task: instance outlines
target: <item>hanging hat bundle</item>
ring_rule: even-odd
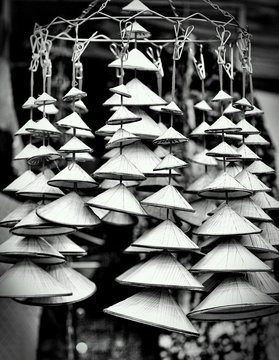
[[[65,235],[73,232],[79,227],[96,225],[100,222],[98,218],[84,203],[77,192],[79,188],[89,188],[96,185],[95,181],[80,167],[75,162],[75,153],[88,148],[78,141],[62,148],[66,147],[66,151],[56,151],[49,144],[50,137],[60,135],[60,131],[55,126],[51,124],[47,117],[55,112],[47,106],[53,105],[56,100],[46,92],[46,86],[50,85],[51,65],[49,58],[50,43],[46,41],[47,49],[44,54],[44,59],[42,63],[43,73],[43,93],[32,103],[32,95],[23,106],[30,109],[32,119],[33,108],[40,105],[44,117],[38,121],[28,121],[25,127],[20,129],[16,135],[29,135],[31,140],[37,138],[42,140],[42,144],[36,151],[15,156],[19,159],[26,159],[29,166],[35,166],[40,168],[41,172],[37,175],[29,170],[4,189],[21,197],[30,198],[0,221],[0,225],[9,228],[12,234],[10,238],[0,245],[0,262],[15,264],[0,277],[0,296],[13,298],[20,302],[32,305],[58,305],[80,301],[92,295],[96,290],[95,284],[70,267],[67,262],[67,256],[84,256],[86,252]],[[63,170],[56,175],[48,168],[48,164],[60,158],[65,153],[72,154],[72,162]],[[85,123],[78,116],[73,120],[64,120],[63,126],[74,129],[86,127]],[[33,93],[33,77],[36,70],[31,66],[31,96]]]
[[[206,273],[216,279],[211,282],[209,293],[200,304],[188,314],[191,319],[211,321],[224,320],[237,320],[270,315],[279,311],[279,303],[271,296],[272,292],[265,291],[269,286],[259,286],[262,282],[262,274],[273,270],[257,256],[262,252],[274,255],[277,251],[274,247],[270,246],[260,234],[262,230],[254,222],[268,224],[273,220],[253,199],[259,192],[266,191],[265,185],[245,168],[247,162],[260,160],[257,155],[245,145],[245,136],[256,133],[256,129],[244,119],[235,124],[224,114],[222,100],[230,100],[222,90],[222,69],[225,64],[219,53],[218,58],[221,88],[219,93],[220,97],[212,99],[221,102],[221,116],[205,131],[209,133],[220,133],[222,137],[222,142],[212,149],[208,151],[207,155],[223,161],[223,172],[212,182],[201,190],[198,194],[203,198],[208,199],[225,200],[216,208],[209,211],[203,223],[194,229],[193,233],[203,238],[212,237],[211,244],[216,245],[202,259],[191,268],[192,272]],[[239,148],[235,149],[226,142],[225,134],[241,134],[244,142]],[[236,175],[227,171],[227,163],[232,161],[241,161],[243,170]],[[244,94],[242,99],[232,104],[243,113],[250,108]],[[272,287],[275,280],[269,274],[263,280]],[[221,46],[225,46],[223,40],[230,35],[224,31],[220,36]],[[217,278],[217,274],[221,274],[221,277]]]
[[[132,296],[107,308],[104,312],[123,318],[165,329],[183,333],[190,336],[198,336],[197,331],[189,321],[170,291],[172,289],[202,290],[204,288],[177,259],[172,252],[181,251],[198,251],[198,247],[173,221],[170,215],[170,210],[194,211],[177,189],[172,183],[172,173],[177,169],[185,167],[187,164],[172,153],[173,144],[183,143],[188,140],[173,127],[174,117],[183,115],[183,113],[174,102],[175,86],[175,68],[179,52],[185,43],[177,43],[174,49],[173,68],[172,101],[161,109],[170,115],[170,127],[152,142],[157,145],[165,144],[169,145],[169,151],[159,163],[154,167],[153,172],[167,171],[168,181],[153,194],[142,200],[141,204],[149,209],[156,208],[164,210],[163,221],[154,228],[143,233],[132,245],[134,251],[143,252],[150,252],[151,256],[139,263],[116,278],[121,284],[147,288]],[[158,179],[165,179],[163,173]],[[150,173],[145,176],[157,176]]]

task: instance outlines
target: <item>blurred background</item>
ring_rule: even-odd
[[[48,360],[73,359],[120,360],[160,359],[173,360],[177,359],[274,360],[279,358],[279,320],[276,316],[248,322],[220,323],[202,326],[202,335],[198,341],[189,340],[181,335],[165,333],[150,327],[115,319],[104,315],[101,309],[130,295],[130,289],[116,284],[114,278],[139,260],[136,255],[122,255],[123,251],[148,224],[140,222],[134,227],[122,229],[111,226],[90,232],[91,242],[79,239],[79,244],[86,248],[89,255],[86,260],[92,264],[82,271],[97,284],[98,290],[96,295],[84,302],[71,307],[61,307],[50,309],[31,308],[8,300],[0,299],[0,360]],[[23,125],[28,119],[28,114],[20,108],[30,94],[30,74],[28,70],[31,54],[29,38],[36,23],[47,24],[56,16],[72,19],[80,15],[90,2],[85,0],[1,0],[0,45],[0,147],[1,169],[0,180],[1,190],[24,170],[24,164],[13,163],[12,156],[24,146],[19,139],[14,140],[12,135],[16,128]],[[257,118],[257,125],[266,139],[271,139],[273,146],[262,154],[269,165],[279,167],[279,87],[279,0],[246,0],[236,1],[225,0],[214,2],[233,15],[243,27],[247,25],[252,36],[252,56],[254,85],[257,104],[265,112],[264,116]],[[115,71],[107,69],[107,65],[114,57],[107,44],[93,44],[88,46],[82,57],[84,72],[83,89],[89,94],[85,101],[90,112],[83,117],[93,131],[102,126],[108,117],[108,110],[103,108],[102,103],[109,97],[107,88],[116,84]],[[52,95],[59,99],[70,86],[72,45],[61,40],[54,43],[52,50],[53,74]],[[199,90],[198,77],[187,68],[188,60],[185,55],[178,69],[178,99],[185,104],[185,96],[194,101]],[[177,14],[183,16],[200,11],[215,20],[224,20],[224,16],[205,1],[195,0],[174,0]],[[214,52],[208,45],[205,49],[205,65],[207,73],[207,90],[213,94],[218,89]],[[118,26],[111,22],[91,23],[82,30],[87,36],[96,30],[111,37],[118,33]],[[171,55],[167,51],[162,54],[165,73],[163,84],[163,95],[168,96],[171,79]],[[174,16],[168,0],[144,0],[147,6],[165,15]],[[170,29],[163,22],[142,24],[154,35],[167,39]],[[95,164],[89,166],[90,173],[96,168],[104,151],[104,140],[97,136],[90,145],[94,148]],[[195,25],[195,32],[198,38],[214,38],[214,33],[205,21]],[[18,200],[1,195],[1,219],[18,204]],[[105,12],[116,16],[129,1],[111,0]],[[40,74],[36,74],[34,95],[40,95]],[[271,176],[268,180],[276,197],[278,180]],[[236,74],[235,91],[241,89],[241,75]],[[72,330],[74,342],[70,345],[67,337],[69,326]],[[8,233],[0,229],[1,242],[7,238]],[[188,84],[184,85],[185,74],[191,78]],[[69,346],[73,347],[73,357],[69,358]],[[155,79],[147,79],[152,86],[156,83]],[[187,124],[177,124],[186,131]],[[189,118],[187,125],[196,120]],[[4,271],[6,267],[2,265],[0,270]],[[58,26],[54,31],[61,31]]]

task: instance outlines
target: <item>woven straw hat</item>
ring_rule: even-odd
[[[255,161],[245,169],[255,175],[267,174],[271,174],[275,172],[275,170],[261,161]]]
[[[123,105],[128,106],[142,106],[161,105],[165,105],[167,102],[160,97],[148,87],[142,83],[139,79],[135,78],[126,84],[126,88],[131,95],[131,98],[123,98]],[[121,96],[117,94],[113,94],[103,105],[108,106],[113,106],[117,105],[117,106],[121,105]]]
[[[44,239],[40,237],[24,237],[13,235],[11,237],[0,245],[0,258],[1,262],[15,263],[25,258],[27,258],[38,264],[58,264],[64,262],[65,260],[64,256],[60,253]]]
[[[77,112],[74,112],[69,115],[63,118],[56,122],[57,125],[62,127],[69,128],[73,128],[78,129],[91,131],[91,130],[78,114]]]
[[[77,164],[73,162],[69,164],[62,170],[48,181],[48,184],[55,187],[72,189],[76,187],[76,188],[81,189],[86,189],[95,187],[98,185],[94,179],[84,170]]]
[[[133,48],[132,50],[128,52],[127,56],[123,59],[123,63],[121,64],[121,60],[122,59],[118,58],[109,64],[108,63],[108,67],[116,68],[120,68],[122,66],[123,69],[129,69],[143,71],[158,71],[158,70],[157,66],[146,57],[141,51],[136,48]]]
[[[132,162],[128,160],[126,156],[122,154],[109,160],[94,172],[94,177],[97,178],[117,179],[130,180],[144,180],[145,176],[134,166]]]
[[[26,170],[26,171],[13,181],[7,186],[2,190],[5,192],[16,192],[22,189],[32,182],[36,179],[36,175],[30,170]]]
[[[240,276],[232,276],[227,278],[219,285],[188,315],[191,319],[213,321],[250,319],[273,314],[279,312],[279,303],[268,295],[260,291],[246,281]]]
[[[33,202],[28,200],[16,208],[0,221],[0,226],[3,227],[7,227],[9,228],[14,226],[24,217],[33,210],[34,210],[37,205],[37,204]]]
[[[63,101],[73,101],[73,100],[77,101],[87,96],[87,93],[75,87],[73,87],[62,97]]]
[[[133,244],[134,247],[142,247],[160,249],[166,249],[172,251],[195,251],[199,250],[198,246],[177,226],[173,222],[169,220],[165,220],[157,226],[149,231],[142,234]]]
[[[62,225],[76,227],[91,227],[100,224],[100,220],[89,207],[87,207],[83,200],[76,192],[71,192],[61,198],[46,205],[42,206],[37,209],[37,215],[43,219],[43,220]]]
[[[239,215],[226,204],[224,204],[216,213],[209,218],[198,228],[193,230],[194,234],[202,236],[233,236],[249,234],[253,234],[260,233],[262,230],[250,222],[250,221],[243,217]]]
[[[156,290],[144,290],[124,300],[105,309],[105,313],[130,320],[138,322],[143,324],[150,325],[161,328],[165,330],[175,331],[181,333],[186,334],[189,336],[198,336],[198,333],[190,322],[185,314],[176,302],[170,293],[167,289],[160,289]]]
[[[66,288],[66,287],[55,279],[44,270],[29,260],[23,260],[14,265],[3,274],[0,278],[0,297],[21,298],[52,296],[71,295],[71,290]]]
[[[218,245],[192,267],[190,271],[207,272],[232,272],[234,273],[239,272],[254,271],[271,271],[271,268],[264,263],[256,257],[253,253],[248,250],[236,240],[232,239],[226,239],[221,241]]]
[[[183,197],[175,187],[171,185],[168,185],[141,201],[142,205],[149,205],[161,207],[167,207],[165,208],[180,210],[194,212],[194,210],[184,197]]]
[[[49,275],[60,283],[66,286],[72,293],[70,296],[46,297],[35,298],[31,298],[23,302],[27,304],[43,306],[58,305],[73,303],[84,300],[93,295],[96,291],[96,285],[91,281],[77,271],[73,269],[66,263],[63,264],[47,266],[46,270]]]
[[[134,266],[116,278],[117,281],[125,285],[141,286],[150,287],[148,286],[157,287],[178,288],[192,290],[202,290],[203,286],[191,274],[172,254],[167,251],[163,251],[153,257]]]
[[[130,191],[122,184],[119,184],[114,187],[109,189],[93,198],[86,203],[91,206],[103,209],[113,210],[130,214],[141,216],[145,216],[147,215],[144,209],[143,209],[138,201]]]

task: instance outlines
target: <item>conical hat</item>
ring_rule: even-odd
[[[32,305],[48,306],[53,305],[59,305],[73,303],[78,302],[84,300],[93,295],[96,291],[96,285],[91,281],[77,271],[73,269],[66,263],[62,264],[49,266],[46,269],[49,275],[60,283],[66,286],[73,294],[69,296],[49,297],[42,297],[35,299],[31,298],[24,302],[24,303]]]
[[[236,180],[247,189],[253,192],[270,191],[272,190],[268,187],[261,181],[257,178],[257,176],[244,169],[235,177]]]
[[[48,181],[48,184],[55,187],[68,188],[74,188],[75,186],[79,189],[88,189],[94,187],[98,185],[94,179],[84,170],[77,164],[73,162],[69,164],[62,170]]]
[[[16,192],[20,190],[29,184],[36,179],[36,175],[30,170],[26,170],[26,171],[13,181],[7,186],[2,190],[5,192]]]
[[[145,112],[141,109],[136,107],[132,107],[133,114],[141,118],[141,120],[134,122],[123,124],[123,129],[143,139],[149,139],[153,140],[162,134],[162,132],[158,124]],[[119,125],[108,125],[106,124],[95,132],[97,135],[104,136],[111,136],[119,129]]]
[[[38,106],[38,110],[41,112],[43,112],[48,115],[56,115],[59,111],[59,109],[53,104],[48,104],[46,105]]]
[[[37,204],[32,202],[28,200],[24,203],[20,205],[16,208],[0,221],[0,226],[3,227],[12,227],[18,223],[21,219],[33,210],[34,210],[37,205]]]
[[[241,130],[237,132],[243,135],[258,134],[259,134],[259,130],[258,130],[252,125],[244,118],[238,122],[237,125]]]
[[[267,294],[273,297],[277,295],[278,297],[279,293],[279,284],[274,278],[271,274],[267,273],[260,272],[257,272],[253,273],[249,273],[245,274],[245,279],[253,286],[262,292]]]
[[[78,112],[74,112],[69,115],[63,118],[56,122],[56,124],[62,127],[69,128],[73,128],[77,129],[86,130],[90,131],[91,130],[87,125],[77,113]]]
[[[128,145],[140,140],[140,138],[133,134],[129,132],[122,128],[119,128],[113,135],[109,141],[106,145],[106,149]]]
[[[109,211],[102,219],[102,221],[108,224],[116,226],[128,226],[135,225],[137,222],[137,218],[125,213],[122,213],[114,211]]]
[[[23,196],[34,197],[55,198],[59,197],[63,195],[64,195],[62,191],[61,190],[48,185],[49,178],[46,174],[42,173],[39,173],[34,181],[33,181],[23,188],[18,191],[17,194]]]
[[[37,154],[38,148],[32,144],[30,143],[29,142],[14,158],[14,160],[26,160]]]
[[[95,138],[94,134],[90,131],[89,130],[75,129],[75,136],[79,138]],[[65,132],[65,134],[69,135],[74,136],[74,130],[72,127]]]
[[[150,287],[148,286],[157,287],[178,288],[192,290],[202,290],[203,287],[191,274],[172,254],[167,251],[165,251],[147,260],[142,262],[131,268],[116,278],[117,281],[125,285],[141,286]]]
[[[266,213],[262,210],[262,208],[255,203],[251,198],[247,198],[243,199],[231,200],[229,203],[230,207],[240,215],[247,218],[247,219],[257,221],[272,221],[271,217]]]
[[[210,101],[214,102],[223,101],[228,101],[233,100],[233,97],[226,93],[225,91],[221,90],[213,97],[214,98]]]
[[[141,201],[142,205],[149,205],[161,207],[167,207],[165,208],[180,210],[194,212],[194,210],[184,197],[182,196],[176,188],[171,185],[168,185]]]
[[[35,165],[41,163],[43,158],[45,162],[46,161],[51,161],[59,159],[62,156],[51,146],[49,145],[45,146],[43,145],[39,147],[36,154],[30,157],[27,161],[27,163],[31,165]]]
[[[199,227],[193,230],[194,234],[202,236],[234,236],[240,235],[260,233],[261,229],[257,227],[247,219],[239,215],[226,204],[222,208],[208,219]]]
[[[84,143],[81,140],[74,136],[65,144],[58,150],[64,153],[69,153],[92,152],[92,149]]]
[[[232,104],[231,102],[225,109],[223,113],[225,115],[231,115],[237,113],[238,113],[242,110],[235,108]]]
[[[255,161],[245,169],[255,175],[267,174],[271,174],[275,172],[275,170],[261,161]]]
[[[120,179],[127,180],[144,180],[145,176],[127,159],[125,155],[120,155],[109,160],[98,169],[94,173],[94,177],[97,178]]]
[[[260,160],[261,158],[249,148],[246,144],[242,144],[237,150],[238,154],[241,155],[241,160],[246,160],[251,161]]]
[[[95,226],[101,223],[99,219],[90,208],[87,207],[82,199],[76,192],[71,192],[59,199],[37,209],[37,215],[44,220],[55,223],[68,226],[83,227],[88,227]]]
[[[91,206],[103,209],[113,210],[130,214],[141,216],[145,216],[147,215],[144,209],[143,209],[138,201],[130,191],[122,184],[119,184],[110,189],[109,189],[93,198],[86,203]]]
[[[62,97],[63,101],[68,101],[79,100],[87,96],[87,93],[75,87],[73,87]]]
[[[157,226],[149,231],[142,234],[133,244],[133,246],[138,247],[142,247],[160,249],[164,249],[172,251],[194,251],[199,250],[198,246],[177,226],[173,222],[169,220],[165,220]]]
[[[255,193],[251,198],[258,206],[264,210],[279,210],[279,201],[268,194],[264,192],[257,192],[259,193]]]
[[[123,98],[123,105],[145,106],[158,105],[165,105],[166,101],[153,92],[150,88],[145,85],[138,79],[134,78],[126,84],[127,90],[131,94],[131,98]],[[108,106],[121,105],[121,96],[117,94],[113,94],[103,105]]]
[[[35,263],[40,264],[57,264],[65,261],[65,257],[61,254],[44,239],[40,237],[23,237],[14,235],[0,245],[0,258],[1,262],[15,263],[27,257]]]
[[[108,179],[104,179],[99,185],[99,189],[101,189],[106,190],[119,184],[119,180]],[[132,187],[136,186],[140,183],[139,181],[129,180],[123,180],[122,183],[127,187]]]
[[[169,184],[169,179],[166,177],[148,177],[147,179],[141,182],[140,183],[137,187],[137,191],[148,192],[154,192],[159,190]],[[183,186],[178,183],[172,178],[171,179],[170,185],[171,185],[180,190],[184,189],[183,188]]]
[[[23,109],[32,109],[37,108],[38,105],[35,104],[35,100],[37,100],[32,96],[30,96],[25,102],[22,106]]]
[[[218,164],[217,160],[211,156],[209,156],[207,155],[208,151],[209,150],[205,149],[204,150],[192,156],[191,161],[198,164],[208,166],[217,166]]]
[[[46,133],[50,135],[60,135],[61,133],[55,126],[51,124],[49,120],[47,118],[43,117],[43,118],[39,120],[29,127],[26,127],[26,130],[30,131],[32,134],[35,133]]]
[[[130,98],[131,96],[126,87],[124,84],[120,84],[120,85],[110,88],[109,90],[112,92],[125,97],[129,97]]]
[[[169,149],[168,147],[164,147],[160,145],[159,145],[154,149],[153,153],[158,156],[158,157],[162,159],[163,158],[167,155],[169,154]]]
[[[164,159],[153,169],[156,170],[167,170],[171,169],[182,168],[188,166],[188,164],[184,161],[178,158],[172,154],[169,154],[164,157]]]
[[[14,133],[15,136],[17,136],[30,135],[30,132],[26,130],[26,128],[33,127],[35,123],[32,119],[29,119],[23,126]]]
[[[43,105],[54,104],[57,100],[53,97],[45,92],[44,92],[34,101],[35,105],[40,106],[38,105]]]
[[[240,240],[239,240],[241,244],[247,248],[257,254],[260,252],[264,252],[265,253],[269,252],[274,253],[278,253],[278,251],[268,242],[263,238],[261,234],[251,234],[249,235],[242,235]]]
[[[244,97],[242,97],[242,98],[238,100],[234,103],[233,102],[233,106],[244,111],[252,110],[253,109],[253,105],[251,105],[251,103]]]
[[[123,33],[124,37],[128,37],[130,39],[135,39],[133,38],[141,39],[145,39],[150,37],[151,35],[152,34],[148,31],[135,20],[135,21],[126,27],[124,31],[123,29]]]
[[[241,172],[243,168],[241,166],[234,162],[230,162],[226,165],[225,172],[232,177],[234,177],[239,173]]]
[[[198,178],[183,191],[187,193],[197,194],[207,186],[212,183],[213,179],[214,181],[214,177],[213,175],[209,173],[205,173],[200,177]]]
[[[45,221],[37,216],[36,212],[37,208],[36,208],[27,215],[11,229],[11,232],[16,235],[23,236],[50,236],[66,234],[74,232],[75,230],[73,226],[59,226],[56,224]]]
[[[154,144],[171,144],[169,143],[176,144],[186,142],[189,140],[183,135],[177,131],[172,127],[169,127],[164,133],[154,140],[153,141]]]
[[[147,177],[152,176],[162,176],[164,177],[169,175],[169,172],[166,170],[160,170],[154,171],[154,168],[160,163],[161,159],[157,156],[145,145],[141,142],[136,142],[136,143],[123,147],[122,153],[135,167]],[[177,175],[176,170],[172,170],[172,175]]]
[[[106,122],[106,124],[111,125],[117,125],[129,123],[134,122],[141,120],[141,117],[138,116],[129,110],[128,110],[126,106],[120,106]]]
[[[208,112],[208,111],[212,111],[212,109],[208,103],[204,100],[203,100],[199,102],[194,105],[194,106],[196,109]]]
[[[208,130],[205,131],[208,133],[218,133],[223,132],[228,133],[233,132],[237,132],[241,130],[241,127],[240,127],[236,125],[229,119],[225,116],[223,115],[217,119],[210,127]]]
[[[23,260],[14,265],[3,274],[0,278],[0,297],[23,298],[36,297],[49,296],[70,295],[72,290],[66,288],[66,287],[51,276],[37,265],[28,260]]]
[[[138,322],[144,324],[153,326],[167,330],[173,331],[193,336],[198,336],[198,333],[188,319],[184,312],[175,301],[170,292],[166,289],[159,289],[157,290],[144,290],[124,300],[105,309],[104,312],[115,316]]]
[[[260,109],[255,106],[254,105],[252,110],[249,110],[245,111],[245,116],[247,117],[251,116],[262,115],[264,113],[263,110]]]
[[[177,105],[174,101],[171,101],[170,103],[161,107],[161,111],[164,112],[170,113],[171,114],[178,115],[182,116],[184,114],[183,112]]]
[[[129,3],[129,4],[122,8],[122,11],[127,12],[135,13],[140,12],[143,14],[150,14],[151,12],[151,10],[144,4],[139,0],[134,0]]]
[[[55,236],[49,236],[46,238],[48,243],[60,253],[66,256],[82,256],[86,255],[86,251],[75,243],[68,237],[64,235],[59,235]]]
[[[72,110],[78,109],[78,111],[82,114],[88,113],[88,109],[82,100],[78,99],[80,100],[75,101],[74,105],[74,107],[72,103]]]
[[[224,141],[223,141],[215,147],[207,152],[206,154],[207,156],[220,157],[228,157],[239,158],[242,156],[229,145]]]
[[[262,229],[262,233],[261,234],[264,239],[268,241],[271,245],[275,246],[279,246],[279,230],[273,223],[267,222],[263,222],[259,224],[260,229]]]
[[[200,125],[195,128],[189,135],[189,137],[195,137],[209,135],[205,132],[210,128],[210,126],[206,121],[202,121]]]
[[[267,271],[271,271],[271,268],[264,263],[237,241],[232,239],[223,240],[212,250],[192,267],[190,271],[209,272],[226,272]]]
[[[191,201],[191,205],[195,211],[194,213],[191,213],[178,210],[175,211],[175,215],[181,220],[195,226],[200,226],[204,220],[205,221],[208,217],[208,213],[210,213],[216,206],[216,204],[214,200],[204,199],[199,199],[192,202]]]
[[[158,69],[155,64],[148,59],[141,51],[136,48],[133,48],[132,50],[128,52],[127,56],[123,59],[123,69],[129,69],[143,71],[158,71]],[[118,58],[112,62],[108,65],[108,67],[117,68],[121,68],[121,62],[120,58]]]
[[[239,198],[249,196],[252,192],[244,186],[234,178],[224,171],[222,174],[217,177],[214,181],[204,187],[199,193],[200,196],[210,198],[216,199],[217,198],[221,199],[232,198]]]
[[[118,148],[112,148],[112,149],[106,152],[101,158],[105,160],[106,159],[110,159],[119,155],[120,155],[120,149]]]
[[[246,281],[240,276],[232,276],[227,278],[210,293],[189,315],[190,318],[197,320],[210,320],[214,321],[247,319],[259,317],[277,313],[279,310],[279,303],[271,297],[260,291]]]

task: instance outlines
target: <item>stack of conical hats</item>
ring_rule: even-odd
[[[96,290],[95,284],[73,269],[67,263],[67,256],[84,256],[86,252],[65,235],[75,232],[77,228],[97,225],[100,221],[77,193],[77,189],[91,188],[97,184],[75,161],[75,154],[81,150],[87,150],[87,146],[79,141],[72,141],[70,146],[66,147],[66,152],[72,156],[72,161],[61,171],[56,176],[48,166],[52,161],[61,159],[65,145],[58,152],[47,143],[52,136],[56,136],[61,133],[49,120],[47,116],[55,111],[46,108],[57,101],[45,92],[32,102],[29,97],[23,108],[35,108],[40,105],[44,117],[37,122],[29,120],[25,126],[18,131],[16,135],[29,135],[31,140],[33,136],[42,139],[42,147],[36,148],[31,141],[15,159],[26,159],[30,167],[35,166],[41,170],[37,175],[29,169],[4,189],[8,192],[12,192],[24,199],[30,198],[0,221],[0,226],[8,227],[13,235],[0,245],[0,262],[15,264],[0,277],[0,296],[15,298],[20,302],[37,305],[57,305],[79,301],[92,295]],[[76,129],[90,130],[77,113],[73,111],[73,114],[59,121],[59,125],[73,129],[74,136]],[[60,200],[57,204],[55,199]]]
[[[204,216],[201,224],[196,223],[197,227],[192,232],[201,238],[201,248],[203,242],[213,248],[199,261],[191,269],[192,273],[222,274],[222,276],[211,282],[210,292],[199,305],[189,313],[190,319],[215,321],[222,320],[234,320],[265,316],[279,311],[279,304],[272,296],[272,291],[268,291],[277,283],[272,277],[263,275],[273,270],[266,264],[262,260],[275,258],[277,251],[268,239],[261,236],[261,226],[268,227],[272,226],[272,219],[264,210],[277,208],[277,201],[265,193],[270,189],[245,167],[253,162],[250,167],[260,174],[261,164],[257,165],[261,158],[245,144],[246,137],[259,132],[245,118],[245,112],[248,108],[246,98],[235,103],[231,104],[231,109],[235,106],[242,119],[236,124],[226,116],[233,116],[237,112],[226,110],[222,114],[223,106],[221,106],[221,116],[210,126],[206,129],[205,134],[222,134],[222,142],[207,152],[207,155],[223,161],[223,170],[216,179],[199,191],[199,195],[205,199],[226,200],[217,207],[212,206]],[[226,134],[240,134],[243,140],[241,146],[236,148],[228,144]],[[221,93],[212,100],[219,101],[225,100]],[[241,161],[241,168],[236,164]]]
[[[172,126],[174,116],[180,116],[184,114],[172,100],[169,104],[161,107],[161,111],[168,113],[171,118],[171,126],[156,136],[152,143],[156,145],[166,145],[170,148],[164,153],[162,159],[155,154],[144,144],[138,142],[123,147],[122,154],[148,178],[137,186],[139,191],[156,191],[152,194],[142,199],[141,204],[151,216],[162,220],[159,224],[150,230],[143,233],[132,245],[134,251],[150,254],[141,262],[120,275],[116,279],[120,284],[147,288],[124,300],[105,309],[106,313],[145,324],[194,336],[199,334],[190,322],[171,293],[172,288],[191,290],[202,290],[203,288],[199,281],[181,264],[173,253],[179,251],[199,251],[198,247],[176,224],[172,215],[173,210],[178,210],[182,212],[194,212],[194,210],[180,192],[180,186],[174,182],[173,176],[178,176],[180,168],[187,166],[186,162],[176,157],[172,151],[174,145],[186,142],[187,138],[180,133]],[[129,55],[132,51],[128,55],[125,68],[132,68],[131,64],[135,62],[133,70],[152,70],[141,68],[137,62],[142,58],[133,56],[129,61]],[[135,96],[131,92],[132,96],[122,103],[126,104],[137,105],[139,94]],[[161,105],[157,103],[146,103],[140,105]],[[142,133],[137,133],[137,134],[140,138]],[[115,204],[111,200],[109,204]]]

